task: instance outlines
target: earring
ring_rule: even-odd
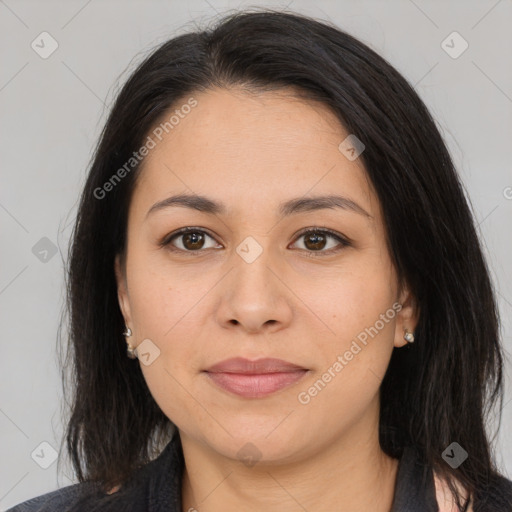
[[[413,333],[408,331],[408,329],[404,329],[404,339],[409,343],[413,343],[415,339]]]
[[[132,359],[136,359],[137,357],[136,349],[132,347],[131,346],[127,340],[127,356]],[[131,328],[127,327],[124,333],[122,334],[126,337],[130,337],[132,334]]]

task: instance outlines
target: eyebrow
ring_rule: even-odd
[[[350,199],[339,195],[322,195],[324,196],[307,197],[292,199],[280,204],[278,210],[281,218],[295,214],[320,210],[325,209],[341,209],[351,211],[365,216],[369,218],[374,218],[357,203]],[[227,207],[223,204],[205,196],[199,195],[179,194],[171,196],[156,203],[147,211],[146,218],[152,213],[170,207],[183,207],[214,215],[227,215]]]

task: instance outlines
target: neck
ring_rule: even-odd
[[[375,421],[368,427],[368,418],[352,426],[351,431],[311,457],[291,464],[266,463],[262,460],[250,468],[237,461],[225,457],[197,442],[180,431],[185,461],[182,485],[182,512],[217,512],[221,510],[228,512],[240,511],[293,512],[302,509],[312,512],[319,510],[335,510],[339,512],[361,512],[369,510],[373,512],[390,512],[393,500],[398,461],[388,456],[381,450],[378,440],[378,409]]]

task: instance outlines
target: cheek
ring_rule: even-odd
[[[193,282],[185,282],[178,266],[169,264],[166,260],[159,255],[150,253],[142,250],[138,252],[134,249],[132,259],[128,268],[128,276],[131,312],[137,330],[138,338],[153,338],[162,342],[172,338],[174,329],[179,329],[181,322],[189,320],[189,315],[193,317],[193,306],[198,300],[198,296],[201,292],[202,283],[197,280]]]
[[[150,339],[158,348],[158,357],[149,365],[139,362],[145,380],[152,396],[162,411],[173,421],[177,421],[180,425],[187,424],[188,418],[201,417],[202,411],[198,408],[198,403],[191,399],[190,375],[198,369],[197,357],[200,352],[197,347],[198,331],[198,313],[200,309],[198,301],[203,294],[195,285],[187,286],[176,276],[166,276],[164,270],[160,271],[153,266],[151,270],[138,272],[132,279],[131,301],[138,343],[145,339]]]
[[[334,328],[337,336],[329,336],[315,342],[314,350],[309,352],[314,355],[316,368],[309,381],[298,389],[296,398],[298,406],[306,411],[309,416],[317,416],[323,418],[323,428],[332,432],[355,425],[365,414],[371,403],[377,401],[380,386],[387,369],[393,348],[393,344],[396,312],[393,307],[388,293],[383,293],[379,298],[375,293],[370,304],[362,301],[360,314],[346,314],[338,311]],[[384,315],[385,320],[381,320],[380,314]]]
[[[364,341],[365,333],[369,328],[377,340],[392,343],[394,335],[394,320],[397,313],[392,307],[396,300],[396,287],[393,270],[389,264],[376,258],[361,258],[358,262],[347,266],[347,270],[342,269],[318,280],[315,286],[303,283],[303,287],[297,289],[297,295],[304,297],[309,310],[308,315],[314,314],[320,322],[316,322],[324,334],[311,338],[317,348],[323,352],[348,348],[352,340],[361,334],[361,341]],[[377,322],[377,334],[373,328]]]
[[[327,329],[322,329],[324,334],[310,337],[313,350],[308,349],[317,364],[312,388],[302,388],[306,393],[305,402],[310,398],[319,406],[335,403],[342,404],[350,408],[365,407],[378,391],[382,379],[386,371],[393,348],[397,311],[400,307],[397,302],[392,272],[384,272],[386,266],[366,265],[363,272],[355,271],[344,274],[341,280],[338,275],[322,292],[308,291],[308,304],[325,323]]]
[[[204,322],[212,318],[212,313],[209,309],[208,294],[214,286],[217,278],[213,276],[195,276],[186,278],[178,265],[172,265],[159,255],[146,254],[142,250],[138,255],[134,249],[128,276],[130,287],[130,303],[136,337],[135,344],[149,338],[156,346],[160,354],[153,364],[146,366],[141,363],[141,368],[155,398],[181,395],[180,384],[186,387],[190,376],[202,370],[200,359],[202,352],[197,340],[205,340],[204,334],[209,327]]]

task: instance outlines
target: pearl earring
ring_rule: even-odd
[[[131,346],[127,339],[127,356],[132,359],[136,359],[137,355],[136,348],[131,347]],[[126,326],[126,331],[122,334],[126,337],[128,337],[132,336],[132,332],[130,328]]]
[[[408,329],[404,329],[404,339],[409,343],[413,343],[415,339],[413,333],[408,331]]]

